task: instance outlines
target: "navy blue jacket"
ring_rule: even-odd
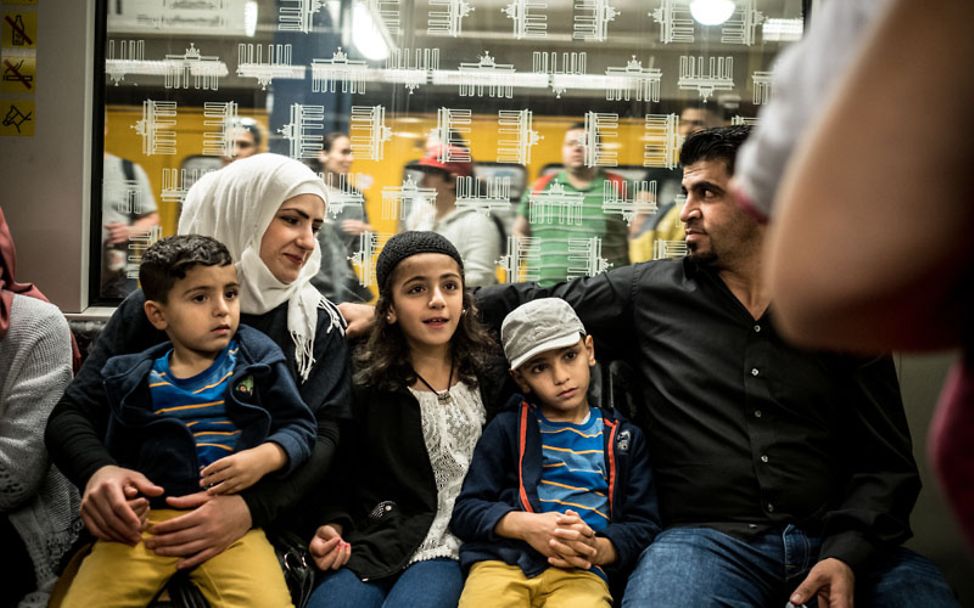
[[[520,567],[526,576],[533,577],[549,567],[547,559],[523,541],[501,537],[495,533],[495,527],[502,517],[511,511],[542,512],[537,492],[541,480],[543,459],[539,428],[533,405],[515,395],[506,411],[499,414],[487,427],[477,445],[460,494],[456,499],[450,529],[464,542],[460,551],[460,563],[466,570],[477,561],[498,560]],[[604,570],[609,574],[626,575],[660,529],[659,512],[646,441],[642,432],[611,409],[602,409],[604,426],[605,460],[608,472],[610,524],[597,535],[610,539],[616,551],[618,560]]]
[[[177,496],[200,492],[199,467],[194,436],[181,420],[154,414],[147,380],[154,360],[163,355],[172,347],[167,341],[137,354],[121,355],[110,358],[101,370],[110,413],[104,444],[119,466],[139,471],[166,490],[164,495],[151,501],[154,506],[165,507],[165,496]],[[300,396],[280,348],[261,332],[241,324],[236,335],[239,348],[234,376],[225,395],[226,413],[241,432],[237,445],[238,450],[250,448],[266,441],[274,441],[287,453],[288,462],[279,474],[285,476],[308,459],[315,441],[317,424],[313,415]],[[253,376],[253,387],[241,386],[242,379]]]

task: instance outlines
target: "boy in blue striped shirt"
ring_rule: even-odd
[[[238,493],[269,474],[286,475],[309,459],[316,435],[315,417],[301,399],[282,350],[261,332],[239,324],[239,285],[230,252],[217,240],[195,234],[165,238],[145,250],[139,276],[146,299],[143,310],[154,327],[165,332],[170,340],[137,354],[111,357],[101,371],[111,412],[103,441],[119,467],[140,472],[157,487],[149,502],[143,541],[151,534],[151,525],[179,516],[181,512],[167,507],[166,498],[193,494],[205,489],[210,495]],[[180,558],[157,555],[140,542],[133,546],[99,539],[77,573],[62,605],[147,605],[175,572]],[[290,596],[273,549],[262,530],[254,528],[234,544],[195,568],[189,575],[211,605],[291,606]]]
[[[590,367],[595,365],[593,341],[570,306],[558,298],[543,298],[521,305],[506,317],[500,333],[513,378],[528,397],[515,396],[508,411],[501,412],[486,428],[476,448],[463,488],[455,503],[451,529],[465,542],[460,551],[461,565],[470,570],[460,602],[461,608],[489,605],[493,607],[574,606],[610,607],[610,579],[614,586],[624,582],[629,570],[659,530],[659,516],[646,443],[642,432],[611,409],[589,403]]]

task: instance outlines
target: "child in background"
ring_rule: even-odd
[[[516,308],[504,320],[500,334],[514,379],[531,401],[515,396],[510,411],[501,412],[488,426],[478,444],[460,496],[456,500],[451,528],[464,542],[461,551],[461,565],[470,572],[460,601],[460,607],[611,606],[609,575],[624,577],[661,527],[646,443],[642,432],[610,409],[589,404],[590,367],[595,365],[593,341],[568,303],[556,298],[540,298]]]
[[[317,529],[309,548],[319,569],[327,572],[309,600],[308,608],[392,608],[396,607],[455,608],[464,582],[458,561],[460,541],[447,529],[454,504],[486,417],[485,405],[493,400],[484,390],[495,388],[501,367],[496,345],[479,322],[469,293],[465,291],[463,262],[455,246],[435,232],[406,231],[389,240],[375,262],[379,293],[375,325],[355,357],[353,424],[343,434],[334,484],[322,484],[325,502],[330,498],[331,507],[316,518]]]
[[[237,493],[271,473],[288,474],[310,457],[316,429],[314,416],[300,398],[281,349],[259,331],[239,325],[238,281],[229,251],[213,238],[185,234],[160,240],[145,251],[140,269],[140,281],[146,297],[144,311],[153,326],[166,332],[170,340],[138,354],[115,356],[101,369],[112,414],[103,441],[120,467],[138,471],[153,484],[143,541],[151,534],[151,525],[177,516],[181,512],[165,508],[165,497],[199,493],[201,486],[213,495]],[[180,558],[157,555],[140,542],[135,546],[99,539],[81,565],[62,606],[147,605],[175,572]],[[189,575],[211,606],[291,606],[290,596],[272,547],[261,529],[253,529],[221,553],[201,564]]]

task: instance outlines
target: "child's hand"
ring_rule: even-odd
[[[563,516],[557,512],[539,513],[530,513],[518,511],[513,511],[506,514],[498,523],[495,530],[497,534],[504,537],[520,539],[526,542],[537,551],[546,557],[551,557],[555,555],[550,543],[555,539],[554,532],[558,526],[558,519]]]
[[[556,521],[556,527],[552,532],[552,537],[549,543],[553,554],[548,560],[551,565],[561,568],[579,568],[586,569],[591,568],[598,551],[595,533],[576,512],[569,510],[560,515]]]
[[[211,495],[235,494],[253,485],[265,475],[282,467],[286,461],[286,456],[281,447],[271,441],[253,448],[244,450],[218,460],[202,469],[200,485]]]
[[[309,550],[317,567],[321,570],[337,570],[346,564],[351,554],[351,545],[341,538],[342,527],[336,524],[327,524],[319,527],[309,545]]]
[[[569,510],[558,519],[558,525],[553,534],[555,538],[549,542],[555,555],[549,558],[549,563],[554,566],[562,568],[589,568],[593,565],[602,565],[614,562],[616,558],[616,553],[613,545],[607,538],[597,537],[595,533],[576,512]]]

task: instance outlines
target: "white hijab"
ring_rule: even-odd
[[[321,256],[316,240],[314,250],[294,282],[286,284],[278,280],[259,257],[261,239],[283,202],[297,195],[312,194],[319,196],[327,206],[325,185],[318,176],[302,163],[281,155],[265,153],[238,160],[217,171],[204,175],[188,191],[178,225],[178,234],[199,234],[211,237],[223,243],[237,262],[238,278],[241,284],[240,307],[243,313],[261,315],[288,301],[287,327],[294,343],[298,372],[302,382],[306,380],[315,362],[313,349],[319,308],[327,311],[332,319],[327,332],[335,328],[344,331],[343,321],[335,306],[323,297],[309,281],[319,271]]]

